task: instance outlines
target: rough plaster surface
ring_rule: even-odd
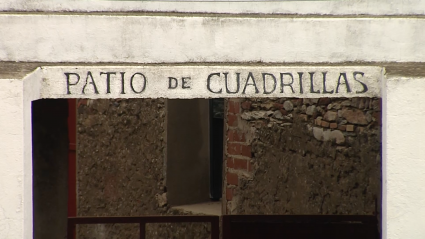
[[[165,170],[164,166],[166,141],[165,132],[165,99],[124,99],[104,100],[80,100],[78,104],[77,142],[78,154],[78,216],[130,216],[176,214],[184,214],[170,208],[167,202],[167,191]],[[183,225],[173,224],[147,225],[147,238],[207,238],[210,228],[205,224],[194,224],[188,223]],[[80,226],[79,234],[81,238],[92,238],[96,236],[103,238],[136,238],[138,234],[138,225],[118,225],[112,226],[100,225],[98,226]]]
[[[237,2],[243,0],[235,0],[231,1],[227,0],[210,1],[202,0],[191,0],[161,1],[157,0],[151,1],[90,1],[66,0],[54,3],[50,1],[42,0],[3,0],[0,4],[0,10],[7,11],[80,11],[84,12],[89,11],[95,12],[100,11],[110,12],[117,11],[127,11],[178,12],[222,13],[249,13],[287,14],[348,15],[360,14],[364,15],[423,15],[425,7],[423,1],[419,0],[372,0],[328,1],[290,1],[286,0],[278,1],[268,1],[260,0],[256,1],[244,0],[246,2]]]
[[[353,17],[331,18],[256,17],[206,16],[137,16],[113,15],[13,14],[0,14],[0,60],[7,61],[81,62],[113,62],[146,63],[203,62],[319,62],[374,61],[422,62],[425,51],[421,44],[425,39],[424,25],[425,18],[359,18]]]
[[[383,216],[383,228],[385,233],[383,238],[393,239],[400,238],[423,238],[425,231],[423,224],[425,220],[425,190],[423,186],[425,179],[425,165],[424,161],[425,149],[423,146],[422,136],[424,132],[422,125],[425,119],[425,105],[421,104],[425,82],[424,78],[406,78],[399,77],[387,79],[386,86],[384,110],[386,117],[384,118],[383,153],[384,157],[383,168],[383,208],[385,208]]]
[[[139,98],[213,98],[236,97],[280,97],[284,96],[301,97],[318,97],[318,95],[329,97],[357,97],[364,96],[373,97],[380,96],[380,83],[383,76],[383,68],[379,67],[350,66],[344,67],[264,67],[254,66],[250,67],[244,66],[235,67],[211,66],[147,66],[143,67],[71,67],[67,68],[55,67],[42,67],[43,77],[43,88],[42,97],[47,98],[105,98],[116,97]],[[109,77],[109,84],[106,72],[115,73]],[[186,78],[184,86],[181,78]],[[314,73],[312,79],[310,73]],[[170,81],[170,77],[176,78]],[[363,84],[367,86],[366,90]]]
[[[0,130],[1,134],[0,147],[0,238],[5,238],[7,239],[31,237],[32,233],[32,215],[27,211],[31,211],[31,207],[26,208],[29,202],[30,207],[32,202],[31,187],[31,180],[27,186],[24,181],[24,147],[23,143],[24,137],[24,132],[23,128],[24,122],[23,89],[23,82],[20,80],[1,80],[0,83],[0,107],[3,111],[0,115]]]

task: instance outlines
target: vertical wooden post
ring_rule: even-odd
[[[139,231],[140,235],[140,239],[145,239],[146,237],[146,223],[144,222],[140,222],[139,227],[140,227]]]

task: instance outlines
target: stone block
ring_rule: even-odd
[[[283,106],[286,111],[292,111],[294,106],[293,106],[292,102],[288,100],[289,101],[285,101],[283,105]]]
[[[327,128],[330,126],[329,122],[325,121],[321,121],[321,126]]]
[[[312,106],[307,107],[306,112],[306,114],[312,116],[315,112],[316,106],[312,105]]]
[[[344,143],[345,143],[345,138],[343,134],[340,130],[333,130],[330,135],[331,140],[333,140],[337,143],[336,144],[340,145]]]
[[[368,123],[368,122],[365,115],[363,111],[355,109],[353,110],[343,109],[345,110],[342,110],[341,116],[345,118],[349,123],[354,124],[363,125],[367,125]]]
[[[329,122],[335,122],[337,120],[338,116],[337,112],[329,111],[327,111],[324,116],[323,118],[325,118],[323,119]]]

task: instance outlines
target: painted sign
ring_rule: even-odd
[[[308,98],[331,97],[379,97],[381,88],[382,68],[377,67],[245,67],[178,66],[148,66],[144,67],[79,67],[69,68],[49,67],[43,68],[44,84],[42,96],[48,98],[157,98],[161,97],[168,98],[216,98],[239,97],[291,97]]]

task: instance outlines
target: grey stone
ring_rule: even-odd
[[[332,106],[332,108],[337,110],[341,109],[341,104],[338,103],[334,103]]]
[[[326,121],[331,122],[335,122],[337,120],[338,116],[337,112],[329,111],[325,113],[324,118]]]
[[[156,194],[155,196],[158,203],[159,208],[160,207],[163,207],[167,205],[167,193],[162,193],[164,194]]]
[[[266,110],[270,110],[274,105],[272,102],[268,102],[270,103],[260,104],[260,107],[266,109]]]
[[[302,105],[301,108],[301,112],[304,113],[305,113],[307,108],[306,105]]]
[[[367,112],[365,115],[366,119],[368,123],[372,122],[373,118],[370,112]]]
[[[344,143],[345,143],[345,137],[343,133],[339,130],[335,130],[331,132],[330,136],[331,140],[335,140],[336,144],[340,145]]]
[[[314,114],[316,108],[317,107],[313,105],[308,107],[307,106],[306,113],[306,114],[311,116],[312,115]]]
[[[284,109],[287,111],[292,111],[293,109],[293,105],[291,101],[285,101],[283,105]]]
[[[283,117],[282,113],[278,110],[274,112],[273,117],[277,119],[283,119]]]
[[[272,111],[253,111],[249,112],[245,112],[241,114],[241,118],[245,120],[251,120],[262,119],[266,119],[270,116],[274,114],[274,112]]]
[[[316,107],[316,111],[323,115],[325,112],[325,111],[322,107],[324,106],[320,107]]]
[[[323,139],[323,129],[318,127],[313,127],[313,136],[318,140],[322,141]]]
[[[368,122],[365,115],[363,111],[355,109],[354,110],[350,110],[344,109],[346,110],[342,110],[342,117],[344,117],[349,123],[361,125],[367,125],[368,123]]]
[[[351,101],[350,100],[346,100],[342,102],[341,105],[344,106],[351,106]]]
[[[331,132],[333,131],[329,130],[324,130],[323,133],[323,141],[330,141],[331,139]]]

